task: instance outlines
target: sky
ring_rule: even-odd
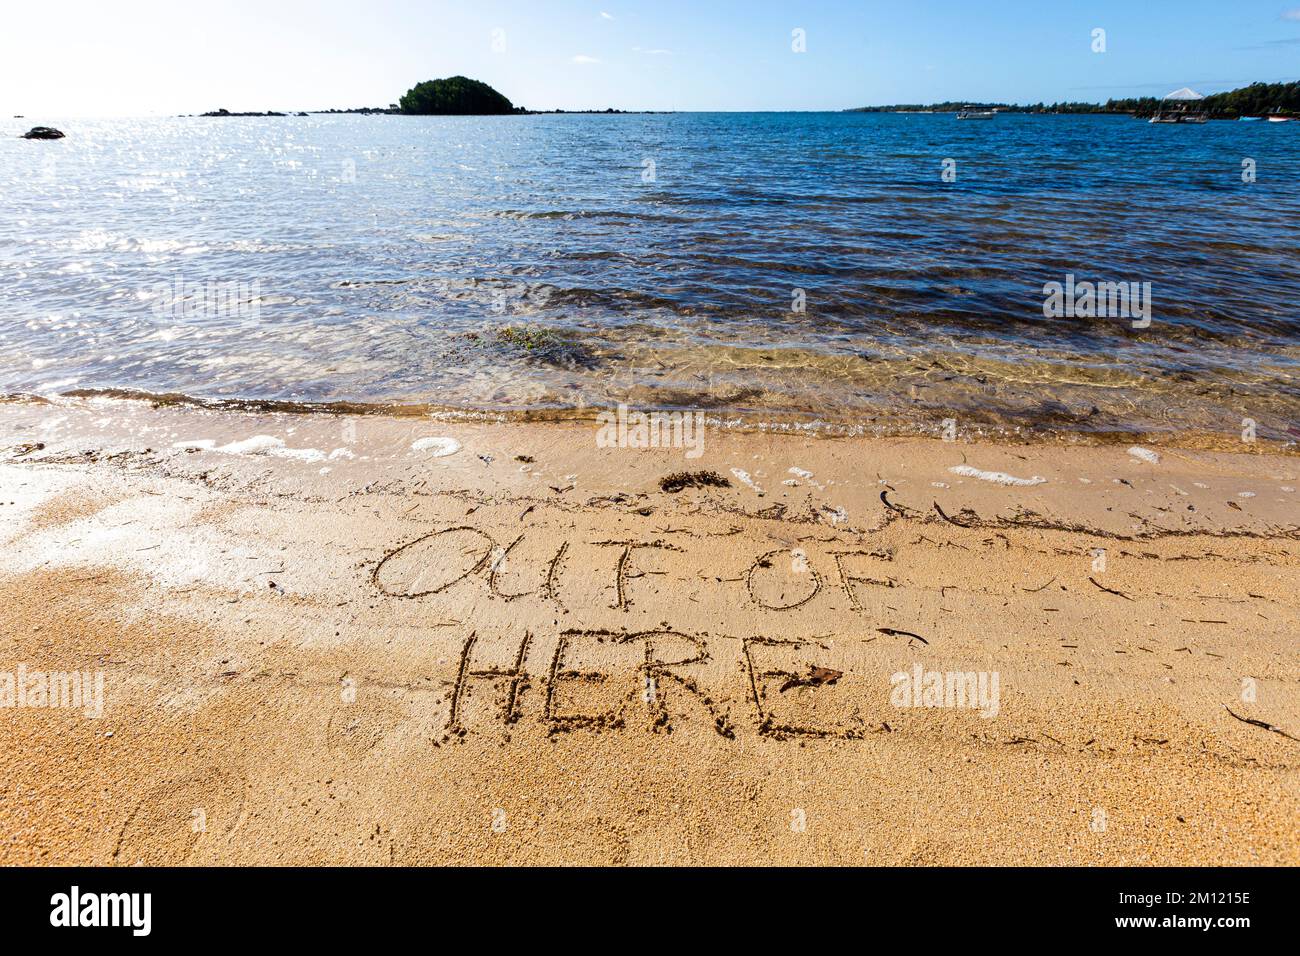
[[[219,0],[6,0],[0,36],[0,116],[53,117],[169,115],[213,110],[308,110],[388,105],[418,81],[460,74],[483,80],[528,109],[836,110],[860,106],[957,100],[977,102],[1098,101],[1132,95],[1160,95],[1187,85],[1207,94],[1251,83],[1300,80],[1300,0],[688,0]],[[1105,52],[1094,52],[1094,30],[1104,30]],[[796,52],[796,31],[802,31],[804,52]]]

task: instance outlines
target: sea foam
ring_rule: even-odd
[[[1020,478],[1001,472],[982,471],[967,465],[960,465],[948,469],[952,473],[1006,486],[1027,487],[1047,483],[1047,479],[1037,476],[1030,478]]]

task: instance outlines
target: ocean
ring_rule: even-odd
[[[1300,123],[1155,126],[1126,117],[1002,115],[990,122],[959,122],[950,114],[793,113],[455,117],[349,116],[0,121],[0,394],[150,396],[159,400],[389,411],[531,417],[566,416],[616,406],[703,411],[722,424],[841,433],[972,433],[1054,440],[1215,440],[1300,439]],[[68,133],[62,141],[24,141],[18,135],[38,122]],[[1098,285],[1100,305],[1075,291]]]

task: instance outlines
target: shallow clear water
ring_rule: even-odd
[[[1008,117],[966,124],[949,115],[681,114],[456,118],[318,116],[256,119],[8,120],[0,122],[0,394],[114,389],[221,399],[385,403],[515,411],[614,405],[702,408],[745,421],[817,421],[884,431],[937,428],[942,420],[1043,433],[1207,432],[1234,436],[1251,417],[1264,437],[1295,439],[1300,407],[1300,123],[1155,126],[1124,117]],[[1126,318],[1044,318],[1044,284],[1070,275],[1080,280],[1152,283],[1152,326],[1136,330]],[[26,142],[17,135],[36,123],[63,128],[65,141]],[[1257,182],[1242,182],[1244,159],[1255,160]],[[942,181],[944,159],[955,159],[956,182]]]

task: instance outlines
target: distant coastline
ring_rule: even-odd
[[[293,110],[283,111],[270,110],[263,112],[237,112],[221,109],[198,114],[178,114],[183,118],[253,118],[304,117],[316,115],[421,115],[406,113],[399,108],[362,107],[345,109],[332,108],[302,111]],[[680,111],[668,110],[627,110],[611,108],[602,109],[574,110],[559,109],[539,110],[517,108],[510,113],[501,115],[668,115]],[[445,115],[497,115],[493,114],[440,114]]]
[[[1038,114],[1099,114],[1153,116],[1159,109],[1163,98],[1155,97],[1111,99],[1104,103],[1071,102],[1027,104],[983,103],[972,101],[949,101],[930,105],[908,104],[857,107],[844,111],[854,113],[942,113],[957,112],[969,106],[1009,113]],[[1243,116],[1260,116],[1270,114],[1286,116],[1300,116],[1300,82],[1286,83],[1257,83],[1231,91],[1209,95],[1199,104],[1210,119],[1237,119]]]
[[[556,109],[536,110],[514,105],[484,84],[461,77],[429,82],[431,86],[461,82],[480,88],[500,102],[499,108],[446,108],[417,106],[408,99],[415,90],[405,96],[402,103],[392,103],[385,107],[332,108],[304,111],[233,112],[220,109],[196,115],[205,118],[244,118],[327,115],[664,115],[679,112],[671,110],[627,110],[614,108],[578,110]],[[1159,112],[1163,99],[1156,97],[1109,99],[1104,104],[1075,101],[1033,104],[993,103],[966,100],[928,104],[898,104],[854,107],[840,111],[846,113],[955,113],[970,107],[1012,114],[1049,115],[1123,115],[1149,117]],[[1300,118],[1300,82],[1287,83],[1257,83],[1231,91],[1213,94],[1198,102],[1208,119],[1233,120],[1243,117],[1272,115]]]

